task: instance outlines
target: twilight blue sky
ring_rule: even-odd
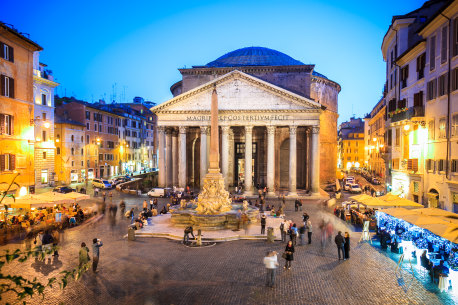
[[[118,102],[131,101],[134,96],[141,96],[160,104],[171,97],[170,86],[181,78],[177,68],[205,64],[232,50],[249,46],[261,46],[275,49],[307,64],[315,64],[315,70],[340,84],[342,88],[339,98],[339,122],[346,120],[353,114],[360,117],[369,112],[381,96],[385,75],[385,65],[380,50],[382,39],[394,15],[404,14],[421,6],[425,2],[420,0],[348,1],[337,0],[293,1],[128,1],[87,0],[71,1],[14,1],[0,0],[0,21],[12,24],[21,32],[29,33],[31,38],[42,46],[41,61],[47,64],[60,84],[56,92],[60,95],[74,96],[90,102],[103,98],[109,101],[115,91]]]

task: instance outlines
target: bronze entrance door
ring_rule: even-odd
[[[241,142],[235,142],[235,154],[234,152],[235,159],[234,166],[235,164],[234,174],[235,172],[234,179],[234,185],[244,185],[245,175],[245,143]],[[256,183],[258,175],[257,168],[257,143],[252,143],[253,147],[252,148],[252,172],[253,186],[256,186],[255,181]]]

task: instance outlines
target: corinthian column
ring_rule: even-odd
[[[178,178],[178,183],[180,188],[185,188],[186,186],[187,161],[186,156],[186,139],[187,127],[183,126],[179,126],[179,164],[178,171],[179,169]]]
[[[311,157],[311,188],[312,194],[316,194],[319,193],[320,175],[320,154],[319,139],[319,135],[320,127],[318,126],[313,126],[312,129],[312,141],[311,146],[312,150]]]
[[[200,154],[200,183],[201,187],[203,186],[204,178],[207,172],[207,133],[208,127],[206,126],[202,126],[200,127],[201,131]]]
[[[176,186],[178,185],[178,137],[178,132],[175,130],[173,130],[172,133],[172,159],[173,167],[172,171],[173,171],[172,175],[173,185]]]
[[[173,179],[172,150],[172,129],[170,128],[166,130],[166,185],[169,187],[173,185]]]
[[[267,179],[268,195],[270,196],[274,196],[275,194],[274,188],[275,166],[275,146],[274,148],[275,140],[275,136],[276,126],[267,126],[267,132],[268,136],[267,143]]]
[[[297,126],[291,126],[289,127],[290,131],[290,148],[289,169],[289,196],[297,196],[296,188],[297,176],[296,178],[297,166],[297,149],[296,138]]]
[[[158,183],[159,187],[165,187],[166,177],[165,156],[165,127],[163,126],[159,126],[157,127],[159,147],[158,156],[159,169],[158,178]]]
[[[253,193],[252,171],[252,134],[253,126],[245,126],[245,182],[245,195],[252,195]]]
[[[228,184],[228,180],[227,178],[229,166],[229,162],[228,158],[229,154],[229,145],[228,141],[229,135],[229,131],[230,127],[228,126],[223,126],[221,127],[222,131],[222,135],[221,152],[221,160],[222,174],[225,182],[225,186],[227,189]]]

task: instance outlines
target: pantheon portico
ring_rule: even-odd
[[[310,91],[313,75],[313,65],[305,65],[299,62],[284,62],[293,59],[282,53],[264,48],[253,48],[251,59],[246,56],[242,59],[248,62],[248,66],[230,62],[228,67],[222,67],[226,62],[214,64],[220,59],[206,65],[180,70],[183,76],[183,80],[173,85],[171,90],[175,97],[153,108],[158,117],[157,125],[159,169],[159,186],[164,187],[189,185],[200,187],[209,165],[210,133],[210,116],[211,94],[215,86],[218,94],[219,108],[220,166],[227,186],[243,185],[244,194],[252,194],[257,185],[267,186],[272,196],[274,190],[287,190],[290,195],[295,196],[297,189],[309,189],[313,194],[319,191],[322,160],[323,156],[335,164],[329,167],[335,171],[326,175],[335,177],[336,156],[332,156],[336,151],[321,151],[330,144],[322,141],[320,134],[323,128],[323,117],[326,117],[327,107],[310,97]],[[281,81],[269,79],[269,74],[274,74],[278,77],[289,78],[286,87]],[[294,88],[293,81],[304,83]],[[262,66],[253,66],[253,60]],[[337,125],[337,116],[335,115],[335,129]],[[327,172],[329,165],[325,164],[324,168]],[[336,137],[336,133],[327,139]],[[323,90],[322,97],[327,94]],[[308,87],[308,92],[302,87]],[[324,129],[328,130],[328,123]]]

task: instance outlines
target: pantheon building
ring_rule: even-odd
[[[261,47],[249,47],[232,51],[205,65],[179,70],[183,78],[171,86],[173,98],[153,108],[158,118],[157,125],[159,173],[158,181],[160,187],[175,186],[184,187],[188,185],[200,187],[209,165],[210,133],[210,108],[212,90],[216,88],[219,106],[220,166],[227,186],[243,185],[244,194],[252,194],[257,186],[267,186],[270,192],[284,190],[294,197],[299,189],[305,189],[318,194],[320,184],[335,181],[337,160],[337,129],[339,84],[316,72],[314,64],[305,64],[278,51]]]

